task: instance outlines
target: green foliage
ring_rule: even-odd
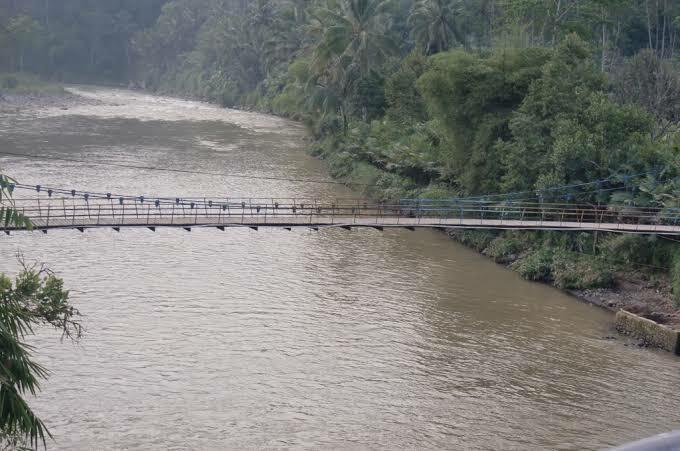
[[[68,292],[63,290],[63,282],[44,267],[29,267],[25,266],[14,281],[4,274],[0,274],[0,363],[0,435],[0,445],[14,447],[27,445],[36,448],[50,436],[45,425],[33,412],[25,399],[26,394],[34,396],[39,389],[39,380],[47,377],[48,371],[32,359],[33,348],[25,343],[26,336],[32,334],[35,326],[51,326],[61,331],[64,336],[75,339],[81,337],[82,329],[77,320],[79,313],[68,301]]]
[[[448,50],[457,42],[464,42],[463,34],[458,24],[457,11],[460,2],[448,0],[417,0],[414,5],[409,18],[409,24],[412,29],[412,34],[416,44],[425,54],[432,54]]]
[[[653,123],[650,117],[638,107],[616,105],[607,97],[605,79],[594,65],[586,44],[572,34],[557,49],[553,56],[543,67],[541,77],[532,84],[529,92],[513,115],[509,125],[511,138],[497,145],[497,151],[501,154],[507,171],[502,176],[504,190],[524,190],[607,178],[621,171],[643,172],[646,148]]]
[[[635,269],[639,264],[641,269],[665,268],[672,264],[673,251],[675,247],[673,243],[654,236],[622,235],[612,235],[605,240],[601,246],[602,252],[613,260],[621,264],[624,269]]]
[[[450,232],[450,236],[459,242],[479,252],[484,251],[496,238],[498,234],[497,232],[484,230],[454,230]]]
[[[607,262],[596,256],[579,254],[561,250],[557,252],[553,255],[551,274],[554,279],[554,284],[558,287],[566,289],[605,288],[612,286],[614,280],[612,268]]]
[[[512,268],[516,270],[523,278],[533,281],[550,282],[554,279],[553,272],[553,263],[554,251],[547,248],[539,248],[538,250],[530,253],[526,256],[512,265]]]
[[[466,193],[499,192],[498,182],[504,171],[502,161],[495,148],[497,140],[509,139],[508,123],[513,112],[523,100],[531,85],[541,74],[541,68],[549,56],[549,52],[542,49],[528,49],[519,51],[501,50],[487,56],[479,56],[460,51],[439,54],[432,58],[429,68],[418,81],[417,85],[425,100],[430,112],[443,126],[449,137],[447,153],[441,156],[444,167],[443,176],[456,182]]]
[[[525,251],[529,245],[523,237],[513,232],[497,236],[484,250],[484,254],[492,258],[495,262],[507,264],[513,262],[519,258],[521,253]]]
[[[680,309],[680,252],[676,250],[672,261],[672,265],[670,273],[671,279],[671,286],[674,304],[676,308]]]
[[[52,79],[69,78],[72,82],[95,78],[99,80],[125,80],[130,62],[129,41],[134,32],[150,25],[157,17],[161,6],[166,0],[120,0],[114,1],[64,0],[57,1],[24,0],[9,2],[0,2],[0,71],[27,71],[36,72]]]
[[[15,182],[14,180],[4,175],[0,174],[0,228],[24,228],[31,230],[33,225],[29,219],[16,209],[12,195]]]
[[[615,95],[620,103],[627,104],[632,104],[641,106],[656,118],[658,128],[657,135],[662,136],[672,124],[677,124],[680,120],[680,73],[671,61],[663,60],[651,49],[646,49],[637,54],[625,63],[614,74]]]
[[[421,95],[416,88],[416,82],[420,76],[424,73],[427,67],[427,60],[424,56],[417,54],[411,54],[404,59],[397,70],[386,80],[385,87],[385,97],[388,105],[387,116],[393,122],[402,126],[408,126],[417,123],[422,123],[428,120],[425,103]]]
[[[64,91],[63,87],[59,85],[43,81],[36,76],[31,74],[21,73],[11,73],[7,74],[0,74],[0,92],[16,94],[62,94]]]

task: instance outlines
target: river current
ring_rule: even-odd
[[[609,340],[613,316],[548,287],[523,281],[516,275],[435,232],[396,230],[219,230],[123,229],[14,234],[0,237],[0,271],[12,274],[19,268],[14,254],[20,251],[28,261],[46,262],[64,279],[88,331],[79,344],[61,341],[58,333],[44,329],[31,339],[38,360],[52,371],[37,398],[30,401],[56,438],[48,447],[57,450],[357,449],[564,450],[599,449],[677,428],[680,423],[680,360],[668,354],[624,345],[624,339]],[[55,108],[0,116],[0,151],[55,157],[35,160],[0,156],[0,168],[23,183],[146,196],[277,197],[350,197],[354,194],[339,185],[265,179],[269,177],[331,181],[322,162],[304,154],[305,129],[281,118],[224,109],[200,103],[111,89],[77,88],[78,93],[102,103],[65,109]],[[184,173],[127,168],[111,164],[188,170]]]

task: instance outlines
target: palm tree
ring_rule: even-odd
[[[372,71],[377,70],[389,55],[397,52],[397,45],[387,34],[381,18],[389,0],[341,0],[338,9],[320,8],[314,13],[321,32],[321,39],[315,50],[315,60],[319,68],[339,72],[354,72],[363,77],[367,76]]]
[[[382,20],[386,8],[391,0],[330,0],[325,8],[318,8],[310,13],[311,19],[310,32],[320,37],[314,51],[314,66],[317,73],[316,81],[326,88],[332,88],[343,101],[340,110],[346,126],[347,102],[350,93],[354,91],[358,82],[369,77],[373,72],[378,72],[388,56],[399,51],[396,43],[389,36],[387,28]]]
[[[432,54],[448,50],[455,41],[463,42],[456,24],[456,0],[418,0],[411,11],[408,22],[412,30],[412,35],[418,46],[424,50],[426,54]]]

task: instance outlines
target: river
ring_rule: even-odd
[[[14,234],[0,237],[0,271],[14,273],[19,249],[28,261],[48,262],[72,290],[72,300],[82,312],[87,333],[79,344],[60,342],[58,333],[45,329],[32,339],[38,359],[53,372],[32,404],[56,437],[50,450],[135,449],[364,449],[567,450],[598,449],[677,428],[680,423],[680,359],[665,353],[624,345],[624,339],[609,340],[613,316],[548,287],[523,281],[516,275],[435,232],[352,230],[264,230],[127,230],[123,229]],[[322,162],[304,154],[304,130],[297,124],[269,116],[222,109],[205,104],[104,88],[78,88],[81,94],[104,103],[0,116],[0,149],[83,161],[77,162],[0,157],[0,168],[25,183],[148,196],[345,197],[353,194],[339,185],[263,179],[269,177],[331,181]],[[110,164],[182,169],[188,173],[133,169]]]

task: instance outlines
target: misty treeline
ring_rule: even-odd
[[[533,191],[513,198],[538,202],[574,202],[623,208],[630,205],[663,208],[671,213],[680,207],[680,77],[678,69],[680,42],[680,2],[673,0],[69,0],[0,0],[0,71],[32,71],[50,79],[70,81],[114,81],[164,93],[188,95],[221,104],[276,113],[306,122],[315,137],[312,151],[327,160],[334,175],[382,200],[402,197],[453,198],[498,193]],[[611,285],[619,272],[650,272],[663,291],[673,284],[680,302],[680,255],[677,244],[660,238],[580,233],[469,233],[458,234],[457,238],[499,260],[510,263],[526,277],[572,288]],[[554,186],[599,182],[584,188],[549,190]]]

